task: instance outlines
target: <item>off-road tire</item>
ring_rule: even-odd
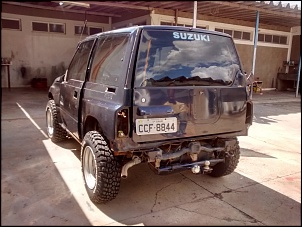
[[[66,130],[63,129],[59,123],[58,118],[59,120],[59,113],[55,104],[54,100],[49,100],[46,107],[46,119],[47,133],[50,139],[54,142],[60,142],[66,139],[67,139],[67,134]],[[52,119],[52,123],[49,122],[49,117],[53,118]],[[48,116],[48,114],[49,112],[50,116]]]
[[[113,200],[117,195],[119,191],[121,178],[121,166],[120,164],[113,155],[113,153],[110,149],[106,141],[99,132],[95,131],[88,131],[84,137],[81,148],[81,168],[86,190],[92,202],[97,203],[104,203]]]
[[[225,156],[225,162],[221,162],[212,167],[213,169],[211,173],[209,173],[210,176],[215,177],[220,177],[228,175],[232,173],[236,168],[239,162],[240,156],[240,149],[238,140],[236,140],[236,143],[228,153],[230,154]]]

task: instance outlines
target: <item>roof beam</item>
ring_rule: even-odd
[[[144,10],[151,10],[155,9],[153,7],[141,6],[129,4],[116,3],[108,2],[89,1],[85,1],[85,3],[92,5],[105,6],[121,8],[135,9]]]
[[[234,19],[224,18],[213,16],[206,15],[202,14],[198,14],[197,17],[198,20],[206,20],[215,22],[232,24],[237,25],[243,26],[254,27],[256,23],[249,21],[240,20]],[[258,28],[267,29],[281,31],[289,32],[290,28],[283,25],[270,25],[262,23],[260,23]],[[155,9],[155,14],[161,14],[173,16],[176,14],[173,10],[161,9]],[[193,18],[193,13],[179,11],[178,13],[178,17],[191,18]]]
[[[244,9],[253,10],[265,13],[270,14],[276,15],[284,17],[285,16],[293,18],[301,19],[301,12],[300,15],[286,12],[278,12],[273,10],[265,9],[258,7],[252,6],[248,6],[243,4],[239,4],[231,2],[225,1],[207,1],[213,3],[213,4],[217,4],[226,6],[235,7],[240,9]]]
[[[35,5],[27,3],[20,2],[16,2],[2,1],[2,3],[13,5],[22,6],[34,8],[50,10],[58,11],[63,12],[78,13],[94,15],[101,16],[117,17],[121,17],[121,15],[116,14],[102,13],[98,13],[81,10],[74,10],[63,8],[58,8],[43,6]]]

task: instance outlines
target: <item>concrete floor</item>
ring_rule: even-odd
[[[72,139],[62,143],[54,144],[46,137],[45,122],[45,108],[47,101],[47,90],[35,90],[31,88],[12,88],[11,91],[2,88],[1,142],[1,225],[149,225],[301,225],[301,97],[295,98],[295,92],[264,92],[263,95],[254,94],[254,122],[247,137],[239,137],[241,152],[240,163],[233,174],[218,179],[203,175],[194,175],[189,171],[163,176],[159,176],[153,173],[145,163],[130,168],[128,178],[122,181],[119,194],[116,199],[107,204],[95,205],[89,200],[84,187],[80,169],[80,145]]]

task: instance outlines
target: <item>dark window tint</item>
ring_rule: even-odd
[[[234,31],[234,38],[239,39],[241,39],[242,32],[240,31]]]
[[[250,40],[251,33],[247,32],[243,32],[242,37],[243,40]]]
[[[54,24],[50,23],[49,26],[49,31],[52,32],[61,33],[65,33],[65,25],[63,24]]]
[[[279,44],[280,42],[280,36],[278,36],[274,35],[273,38],[273,43]]]
[[[83,28],[85,27],[81,26],[75,26],[75,34],[81,34],[88,35],[88,29],[86,26],[83,32]]]
[[[36,22],[32,22],[32,25],[33,31],[43,31],[48,32],[48,23]]]
[[[89,28],[90,34],[91,35],[102,32],[102,28],[91,27]]]
[[[1,27],[4,28],[10,29],[21,30],[20,21],[21,20],[6,19],[2,19],[1,22]]]
[[[272,35],[267,35],[266,33],[265,38],[265,42],[272,42]]]
[[[239,60],[232,39],[228,37],[224,37],[217,35],[194,32],[174,31],[161,31],[156,30],[152,31],[143,31],[140,42],[135,75],[135,87],[148,86],[182,86],[203,85],[207,86],[227,85],[231,84],[240,66]]]
[[[121,36],[116,36],[104,38],[101,38],[98,42],[93,61],[91,73],[90,81],[104,84],[114,86],[116,86],[124,65],[125,56],[126,48],[128,40],[128,36],[120,35]]]
[[[74,56],[68,69],[67,78],[67,80],[72,79],[78,80],[82,80],[82,82],[85,78],[88,61],[92,46],[94,41],[92,40],[80,44]]]
[[[280,36],[280,44],[287,44],[287,37],[285,36]]]
[[[224,29],[224,33],[229,34],[231,37],[232,35],[232,30],[230,30]]]
[[[258,41],[264,41],[264,34],[258,34]]]

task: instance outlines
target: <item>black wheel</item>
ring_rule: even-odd
[[[67,133],[59,124],[58,118],[59,120],[59,114],[56,107],[54,100],[49,100],[47,104],[46,111],[46,119],[47,129],[47,133],[50,139],[54,142],[58,142],[62,141],[66,139]]]
[[[239,162],[240,154],[240,150],[239,143],[236,139],[236,143],[228,153],[225,158],[225,162],[221,162],[212,167],[213,169],[211,173],[208,174],[211,176],[216,177],[220,177],[231,174],[236,168]]]
[[[96,131],[89,131],[85,136],[82,143],[81,152],[81,162],[82,172],[85,184],[86,190],[92,202],[97,203],[103,203],[111,200],[115,198],[119,192],[121,177],[121,165],[117,161],[104,138]]]

